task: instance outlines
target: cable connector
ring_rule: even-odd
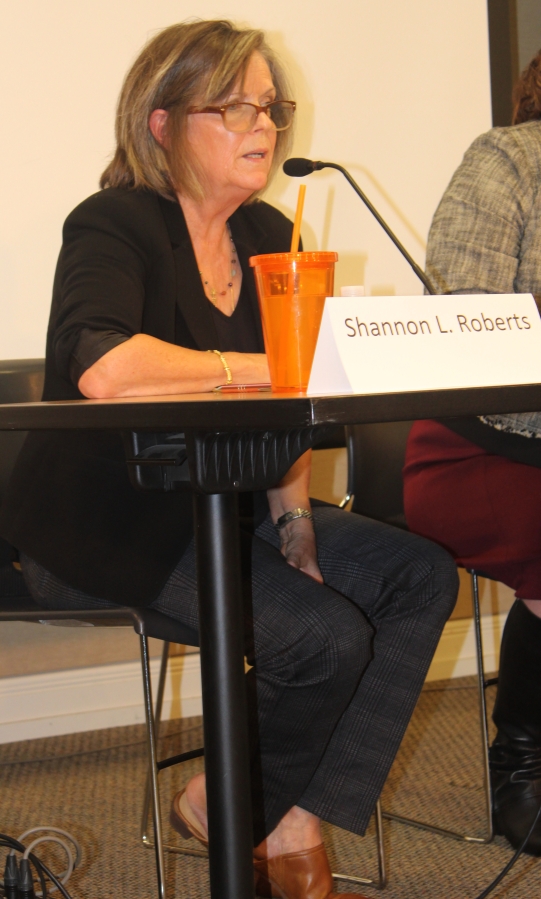
[[[4,893],[5,899],[18,899],[18,869],[16,856],[11,853],[7,855],[4,871]]]
[[[18,899],[35,899],[35,895],[33,885],[32,873],[29,860],[23,857],[20,861],[19,865],[18,886]]]

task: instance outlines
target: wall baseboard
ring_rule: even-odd
[[[145,722],[143,701],[141,667],[139,661],[129,662],[0,679],[0,744],[4,743]],[[169,662],[163,709],[163,719],[172,719],[202,714],[199,653],[171,657]],[[160,660],[155,658],[150,663],[153,683],[157,682]]]
[[[477,669],[473,620],[469,619],[457,619],[447,622],[435,655],[427,676],[427,681],[440,680],[466,676],[475,674]],[[501,638],[507,613],[500,613],[493,615],[482,615],[482,630],[483,650],[485,669],[487,673],[497,671],[499,666],[499,654]]]
[[[0,679],[0,744],[24,740],[144,722],[140,662],[122,663]],[[435,680],[471,675],[476,669],[473,627],[470,619],[457,619],[447,623],[426,680]],[[168,720],[202,714],[199,653],[173,657],[170,661],[164,701],[163,717]],[[483,616],[483,631],[486,671],[497,671],[501,636],[506,615]],[[152,677],[158,677],[159,658],[151,661]]]

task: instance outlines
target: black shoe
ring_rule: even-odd
[[[493,821],[496,834],[504,835],[512,846],[517,849],[525,838],[541,805],[541,745],[519,729],[507,724],[504,730],[499,730],[496,738],[490,749],[490,770],[493,795]],[[541,818],[537,823],[524,849],[527,854],[541,857]]]

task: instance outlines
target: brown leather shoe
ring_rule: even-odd
[[[171,807],[169,820],[172,827],[185,839],[196,838],[208,851],[208,839],[199,822],[188,803],[185,788],[174,796]],[[271,884],[255,870],[254,880],[256,895],[265,899],[272,899],[280,894],[273,892]]]
[[[321,844],[311,849],[260,860],[254,860],[254,867],[261,885],[268,881],[272,888],[272,896],[281,899],[367,899],[359,894],[337,894],[333,892],[333,881],[325,847]]]
[[[325,847],[321,844],[315,848],[296,853],[291,853],[261,860],[254,859],[255,886],[257,895],[266,899],[367,899],[359,894],[336,894],[332,892],[333,883]],[[195,838],[208,850],[208,839],[201,827],[200,823],[193,813],[186,798],[186,792],[183,790],[174,796],[171,807],[170,818],[171,826],[186,839]]]
[[[185,789],[175,795],[173,799],[170,814],[170,823],[172,827],[186,839],[193,838],[197,839],[203,846],[208,849],[208,837],[204,832],[200,823],[192,811],[187,800]]]

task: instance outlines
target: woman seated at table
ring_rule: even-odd
[[[502,639],[498,687],[493,716],[498,732],[490,751],[490,765],[493,794],[493,815],[496,832],[504,834],[515,848],[523,843],[541,803],[541,442],[541,412],[415,423],[410,434],[404,473],[406,517],[411,530],[442,543],[464,566],[475,568],[515,589],[517,600],[509,613]],[[493,129],[473,142],[447,189],[435,215],[428,241],[427,270],[441,293],[531,293],[541,296],[541,50],[521,75],[515,89],[514,125]],[[541,820],[528,840],[525,852],[541,856]],[[482,306],[490,315],[490,297],[484,298]]]
[[[282,69],[260,31],[237,28],[225,21],[202,21],[170,26],[150,41],[128,73],[118,105],[116,154],[101,178],[102,191],[84,201],[67,218],[56,276],[48,335],[44,400],[203,393],[228,382],[250,384],[269,379],[250,255],[288,251],[293,225],[278,211],[257,198],[289,149],[294,108]],[[251,585],[246,587],[246,656],[252,668],[247,675],[253,743],[254,862],[262,888],[288,899],[327,899],[333,883],[320,833],[320,818],[363,835],[415,704],[444,623],[453,607],[457,588],[455,564],[444,551],[425,540],[322,504],[311,510],[308,490],[311,458],[306,453],[267,495],[248,496],[252,521],[242,538],[251,549]],[[197,628],[196,579],[190,494],[139,492],[130,485],[121,436],[111,432],[32,433],[21,455],[1,515],[1,534],[20,550],[23,571],[32,595],[42,606],[94,607],[119,603],[148,605]],[[204,842],[207,837],[205,775],[197,775],[173,801],[172,820],[177,829]]]

